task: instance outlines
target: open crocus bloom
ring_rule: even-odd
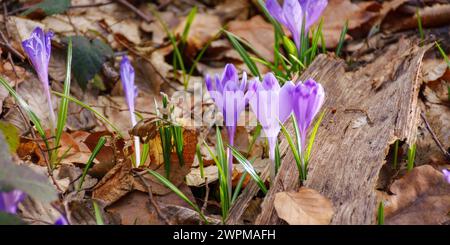
[[[50,92],[48,74],[48,67],[51,54],[51,39],[54,33],[50,32],[45,33],[40,27],[36,27],[31,34],[29,39],[23,41],[22,44],[23,48],[30,60],[34,68],[37,73],[39,79],[43,85],[45,91],[50,112],[51,129],[53,130],[56,123],[55,115],[53,109]]]
[[[6,192],[0,192],[0,212],[4,212],[14,214],[16,214],[19,203],[25,198],[25,193],[19,190],[12,190],[14,191]]]
[[[264,76],[262,83],[258,81],[252,83],[249,88],[255,95],[250,100],[250,105],[252,110],[256,115],[264,131],[269,143],[269,155],[271,160],[275,160],[275,149],[277,138],[281,128],[280,123],[284,123],[288,118],[292,111],[292,93],[295,87],[295,86],[291,81],[287,82],[281,88],[275,76],[271,73],[269,73]]]
[[[132,126],[135,126],[137,122],[135,113],[135,100],[137,96],[137,88],[134,83],[135,77],[135,73],[133,68],[127,56],[124,56],[120,64],[120,74],[124,93],[125,93],[126,102],[129,109]],[[135,166],[138,167],[140,163],[140,141],[139,137],[134,136],[134,143],[136,156],[135,161]]]
[[[300,82],[295,88],[293,92],[293,99],[292,103],[293,111],[295,115],[299,128],[301,140],[301,148],[304,152],[306,139],[307,131],[316,115],[320,110],[324,102],[325,96],[325,92],[322,86],[311,78],[304,82],[305,83]]]
[[[300,36],[302,28],[303,19],[304,17],[306,21],[305,26],[305,33],[308,33],[309,28],[316,22],[328,4],[328,0],[284,0],[283,7],[281,7],[277,0],[266,0],[266,7],[270,14],[279,22],[287,28],[288,28],[291,33],[296,44],[298,50],[300,50],[301,41],[300,40]]]

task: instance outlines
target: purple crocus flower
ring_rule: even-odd
[[[328,4],[328,0],[284,0],[283,7],[281,7],[277,0],[266,0],[266,7],[270,14],[279,22],[283,25],[288,28],[291,33],[299,51],[301,43],[300,40],[300,36],[302,27],[303,17],[304,16],[306,21],[305,26],[305,33],[308,33],[309,28],[316,22]]]
[[[135,113],[135,99],[137,96],[137,88],[134,83],[135,78],[135,74],[134,69],[131,64],[127,56],[123,56],[122,60],[120,64],[120,74],[127,105],[129,109],[132,126],[135,126],[137,122]],[[139,137],[134,136],[134,141],[136,157],[135,166],[138,167],[140,163],[140,142]]]
[[[6,192],[0,192],[0,212],[4,212],[14,214],[16,214],[19,203],[22,202],[25,197],[25,193],[19,190],[12,190],[14,191]]]
[[[54,225],[69,225],[68,221],[67,220],[64,215],[62,215],[55,221]]]
[[[244,71],[241,81],[239,81],[238,73],[233,64],[227,64],[220,79],[218,74],[216,74],[213,80],[208,74],[205,79],[206,86],[210,94],[216,105],[223,114],[228,134],[229,144],[233,147],[237,123],[240,113],[244,110],[251,97],[251,91],[247,91],[247,75]],[[232,168],[232,158],[231,150],[227,147],[228,161],[229,161],[228,170],[231,178]]]
[[[311,78],[304,82],[305,83],[300,82],[295,88],[293,92],[293,102],[292,106],[299,128],[301,140],[301,150],[305,150],[305,146],[307,131],[312,122],[314,118],[320,110],[324,102],[325,97],[325,93],[323,87]]]
[[[292,113],[292,93],[296,86],[291,81],[287,82],[281,88],[275,76],[271,73],[269,73],[264,76],[262,83],[258,81],[254,82],[249,89],[254,91],[255,95],[250,100],[250,104],[251,108],[256,115],[261,125],[268,140],[269,146],[269,157],[273,162],[275,159],[275,149],[277,138],[281,128],[280,123],[284,123]]]
[[[39,79],[43,85],[46,95],[49,109],[50,119],[50,128],[53,130],[56,123],[56,119],[53,108],[51,99],[49,83],[48,74],[48,67],[51,54],[51,39],[53,36],[53,32],[44,32],[41,27],[36,27],[31,34],[29,39],[23,41],[22,44],[23,48],[28,56],[34,68],[37,73]]]
[[[444,169],[442,170],[444,177],[444,178],[450,185],[450,171],[446,169]]]

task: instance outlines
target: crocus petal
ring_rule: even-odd
[[[278,2],[278,0],[267,0],[266,3],[266,7],[270,14],[279,22],[284,25],[287,25],[287,22],[284,15],[283,10]]]
[[[25,197],[25,193],[19,190],[12,190],[14,191],[6,192],[0,192],[0,212],[4,212],[14,214],[18,211],[17,210],[19,204]]]
[[[120,73],[124,94],[125,92],[126,101],[131,114],[131,118],[135,117],[134,114],[135,103],[136,91],[137,90],[134,83],[135,75],[134,69],[131,64],[129,58],[128,60],[127,56],[123,56],[122,60],[120,64]],[[135,122],[133,125],[134,126]]]
[[[292,105],[293,95],[293,91],[295,90],[295,86],[293,82],[291,81],[287,81],[280,90],[279,97],[279,120],[283,123],[289,118],[291,114],[293,109]]]
[[[67,220],[64,216],[65,215],[62,215],[55,221],[54,225],[68,225],[68,221]]]
[[[444,178],[450,185],[450,171],[446,169],[444,169],[442,170],[444,177]]]
[[[222,75],[221,82],[223,88],[227,82],[228,83],[230,81],[234,83],[237,83],[239,79],[238,77],[238,73],[234,65],[232,64],[227,64],[224,69],[224,73]]]
[[[319,18],[329,2],[326,0],[299,0],[301,6],[306,16],[305,17],[306,21],[305,25],[305,29],[308,30]]]
[[[303,16],[303,11],[300,4],[297,0],[285,0],[283,5],[283,9],[287,22],[286,21],[286,26],[290,31],[292,35],[298,49],[300,49],[301,42],[300,40],[300,36],[302,28]]]
[[[264,76],[263,80],[262,85],[264,89],[264,90],[268,90],[277,91],[281,88],[280,87],[279,83],[273,73],[268,73]]]

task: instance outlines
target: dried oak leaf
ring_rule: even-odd
[[[92,197],[101,201],[105,206],[109,206],[111,204],[115,202],[128,193],[133,190],[133,185],[134,179],[131,173],[131,160],[121,161],[112,168],[100,181],[94,189]]]
[[[234,34],[242,38],[252,45],[253,48],[265,59],[269,61],[273,61],[274,59],[273,48],[275,40],[274,35],[274,29],[272,25],[264,20],[260,15],[257,15],[248,20],[242,21],[232,21],[228,23],[228,30]]]
[[[344,26],[346,21],[348,20],[348,27],[349,31],[360,28],[365,24],[377,17],[378,13],[372,10],[378,10],[380,7],[378,3],[374,1],[362,2],[358,3],[354,3],[349,0],[336,0],[332,1],[329,1],[329,3],[323,14],[323,32],[326,43],[327,48],[333,48],[338,45],[341,32]]]
[[[110,206],[105,210],[109,213],[119,219],[120,224],[125,225],[131,225],[135,224],[146,225],[165,224],[163,220],[159,216],[155,210],[155,207],[150,203],[148,194],[140,191],[132,191]],[[163,196],[153,196],[154,200],[158,202],[161,209],[167,205],[172,205],[181,206],[185,208],[190,208],[190,206],[177,195],[172,192]],[[182,192],[191,200],[195,200],[189,188],[184,184],[179,187]],[[166,212],[162,213],[173,221],[173,217],[169,217]],[[175,224],[184,224],[176,222]]]
[[[450,220],[449,211],[450,213],[450,185],[445,180],[442,173],[429,165],[424,165],[415,168],[400,179],[394,182],[389,190],[395,195],[387,195],[385,192],[383,199],[385,206],[385,224],[441,224]]]
[[[417,29],[417,14],[416,16],[417,6],[412,6],[404,5],[395,11],[390,12],[383,21],[381,25],[381,29],[385,31],[393,32],[410,29]],[[431,6],[419,9],[422,25],[424,28],[430,27],[437,27],[445,25],[450,22],[450,4],[436,4]]]
[[[199,13],[195,17],[192,23],[188,34],[187,41],[187,46],[185,52],[189,57],[194,57],[195,53],[200,50],[219,32],[222,27],[221,21],[218,16],[209,14]],[[181,36],[185,27],[186,23],[186,19],[184,19],[177,27],[174,32]]]
[[[279,217],[291,225],[326,225],[330,223],[334,213],[334,209],[330,200],[313,189],[301,187],[298,192],[280,192],[275,195],[274,206]]]

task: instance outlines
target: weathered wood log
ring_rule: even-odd
[[[319,56],[315,61],[301,76],[302,81],[310,77],[314,78],[324,86],[326,93],[326,99],[324,107],[326,114],[319,129],[312,153],[308,176],[305,186],[317,190],[332,201],[336,211],[331,224],[374,224],[376,220],[376,208],[378,204],[376,193],[376,187],[381,167],[385,164],[389,146],[398,139],[403,140],[409,145],[414,144],[417,127],[419,112],[417,104],[419,88],[419,74],[422,58],[428,47],[418,47],[412,39],[401,37],[399,41],[373,53],[366,55],[356,70],[346,71],[347,67],[343,60],[323,55]],[[271,187],[262,204],[262,211],[256,220],[255,224],[280,224],[284,223],[277,215],[274,205],[275,194],[281,191],[297,190],[299,186],[298,171],[292,154],[284,137],[280,146],[282,154],[286,154],[281,167]],[[288,129],[293,132],[292,125],[288,125]]]
[[[250,181],[242,193],[237,199],[230,210],[228,217],[225,223],[230,225],[234,225],[243,224],[241,220],[242,216],[253,198],[258,192],[260,188],[255,181]],[[268,164],[264,169],[260,175],[261,179],[265,181],[268,179],[270,172],[270,168],[273,165]]]

